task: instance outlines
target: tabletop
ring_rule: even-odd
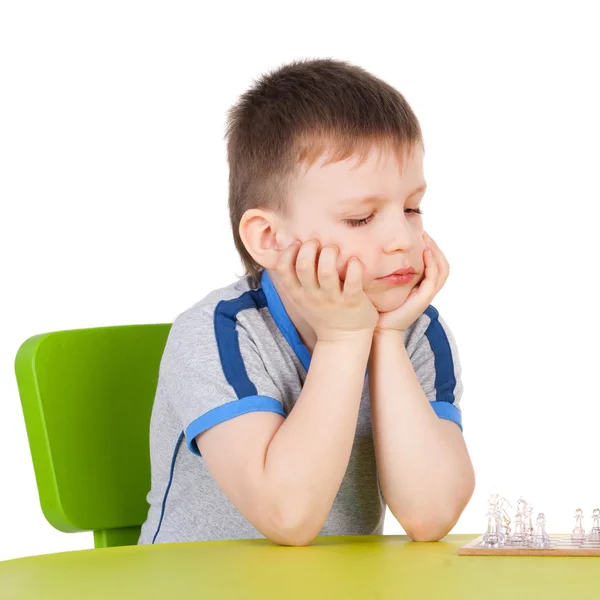
[[[457,549],[477,536],[473,535],[451,535],[436,543],[414,543],[404,536],[374,536],[320,537],[307,547],[280,547],[265,539],[255,540],[203,542],[131,546],[68,552],[30,557],[0,562],[0,600],[41,599],[104,599],[139,598],[144,600],[175,597],[267,599],[364,598],[441,598],[445,599],[498,598],[600,598],[600,557],[556,557],[458,556]]]

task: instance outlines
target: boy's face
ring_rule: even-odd
[[[289,216],[284,221],[285,232],[290,237],[289,244],[295,239],[303,241],[313,238],[319,240],[322,246],[333,244],[339,246],[338,270],[340,277],[344,281],[348,258],[355,256],[363,263],[363,283],[365,291],[379,312],[394,310],[405,301],[412,288],[422,281],[424,268],[423,259],[424,242],[422,216],[413,211],[419,208],[424,194],[423,150],[417,145],[411,154],[405,154],[402,173],[394,153],[373,148],[365,161],[358,167],[356,157],[324,166],[324,157],[315,163],[292,183],[289,193]],[[381,278],[405,267],[412,267],[416,273],[411,282],[401,284],[382,281]]]

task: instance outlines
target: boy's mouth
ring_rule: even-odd
[[[395,271],[383,277],[377,278],[379,279],[383,279],[394,276],[398,275],[399,276],[411,274],[415,275],[415,269],[411,267],[405,267],[407,268],[402,268]]]
[[[378,280],[392,285],[400,285],[404,283],[408,283],[412,281],[415,275],[415,271],[410,271],[403,274],[393,273],[384,277],[379,277]]]

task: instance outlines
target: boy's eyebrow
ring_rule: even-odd
[[[338,204],[339,207],[343,207],[347,205],[362,205],[369,204],[375,201],[380,200],[385,198],[384,196],[376,195],[370,195],[368,196],[352,198],[346,198],[340,201]],[[424,184],[416,188],[411,192],[410,192],[406,198],[407,199],[413,196],[418,193],[426,191],[427,186],[426,182]]]

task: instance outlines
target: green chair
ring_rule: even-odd
[[[95,548],[136,544],[148,509],[146,496],[150,488],[149,425],[161,359],[171,324],[152,324],[95,328],[54,332],[31,337],[22,344],[16,355],[15,369],[42,510],[47,521],[58,530],[65,532],[93,531]]]

